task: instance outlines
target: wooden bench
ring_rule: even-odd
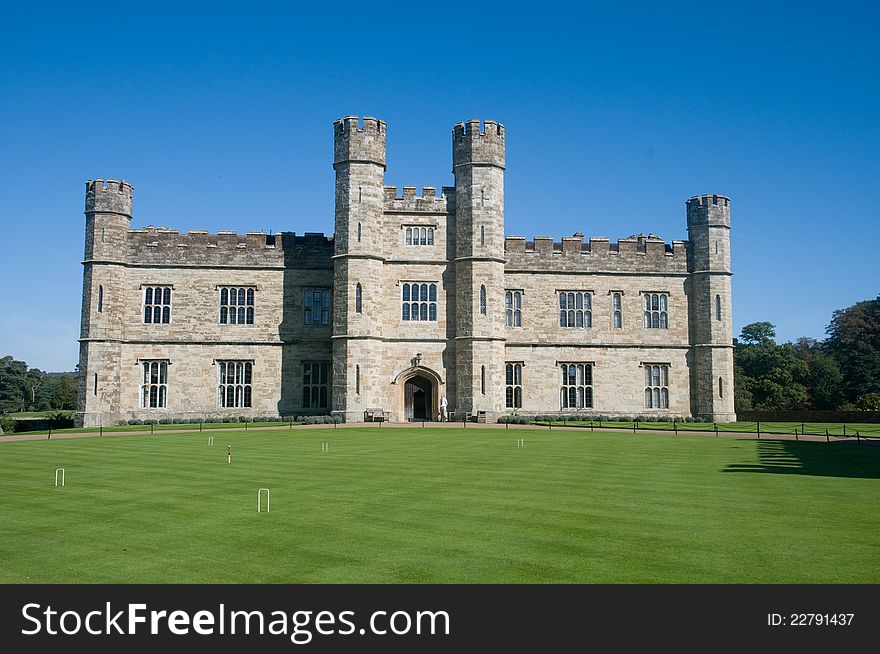
[[[460,422],[462,421],[471,422],[473,418],[472,412],[457,411],[449,413],[449,422]]]
[[[390,413],[380,408],[375,407],[371,408],[367,408],[364,413],[364,422],[383,422],[388,421],[390,417]]]

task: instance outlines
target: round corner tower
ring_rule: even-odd
[[[124,327],[123,312],[126,290],[125,286],[128,233],[132,216],[133,187],[125,180],[95,179],[86,181],[85,212],[86,220],[80,348],[77,424],[84,426],[97,426],[103,413],[119,413],[119,372],[121,364],[121,341]]]
[[[381,305],[384,256],[383,230],[384,178],[386,163],[386,123],[375,118],[349,116],[334,122],[335,218],[335,238],[333,305],[333,411],[345,415],[346,421],[362,421],[364,408],[382,405],[378,392],[378,374],[373,364],[381,353]]]
[[[719,422],[736,421],[734,401],[730,243],[730,199],[724,195],[707,194],[691,197],[686,204],[689,241],[689,267],[691,290],[690,315],[690,330],[692,347],[692,414]]]
[[[486,411],[489,420],[504,412],[503,402],[505,337],[503,297],[504,281],[504,207],[505,129],[502,124],[489,120],[470,120],[453,127],[453,171],[455,178],[455,395],[453,399],[456,410],[473,412]]]

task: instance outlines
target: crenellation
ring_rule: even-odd
[[[421,194],[419,194],[416,186],[385,186],[383,190],[384,211],[390,213],[400,212],[405,213],[449,213],[454,212],[454,202],[455,192],[454,187],[441,187],[441,196],[437,197],[436,186],[423,186]]]

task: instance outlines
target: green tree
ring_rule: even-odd
[[[825,343],[828,351],[838,363],[844,378],[843,386],[844,394],[849,401],[855,401],[863,395],[871,393],[880,393],[880,294],[876,299],[858,302],[852,306],[845,309],[834,311],[831,322],[827,329],[828,338]]]
[[[780,345],[775,342],[775,328],[770,322],[758,322],[745,326],[735,345],[734,355],[736,368],[740,370],[738,385],[746,389],[751,398],[751,406],[757,410],[794,410],[807,408],[809,404],[807,385],[809,378],[809,366],[797,356],[797,351],[791,343]]]
[[[824,343],[811,338],[801,337],[794,345],[796,356],[803,361],[808,367],[807,389],[809,398],[809,408],[823,410],[831,410],[838,409],[845,401],[843,393],[843,374],[835,359],[828,354]]]
[[[859,410],[866,411],[880,411],[880,393],[869,393],[859,397],[856,402],[856,405]]]

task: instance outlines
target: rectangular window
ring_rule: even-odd
[[[401,286],[401,317],[403,321],[437,321],[437,284],[422,282],[403,282]]]
[[[143,317],[144,323],[159,324],[166,324],[170,323],[171,300],[172,288],[169,286],[149,286],[144,288]]]
[[[644,327],[651,329],[668,329],[668,294],[664,293],[649,293],[647,292],[643,294]]]
[[[167,404],[168,360],[141,360],[143,376],[142,378],[140,407],[145,408],[165,408]]]
[[[622,329],[622,292],[612,292],[612,325],[614,329]]]
[[[254,309],[255,289],[251,287],[220,287],[220,299],[219,320],[220,324],[254,324]]]
[[[329,391],[330,387],[329,374],[329,368],[330,364],[327,362],[303,362],[303,385],[302,408],[307,409],[325,409],[329,407]]]
[[[416,226],[405,226],[405,243],[409,246],[434,246],[434,227]]]
[[[588,328],[592,326],[592,293],[580,291],[559,291],[559,326],[565,328]]]
[[[668,364],[644,364],[645,374],[645,408],[654,409],[669,409],[668,383]]]
[[[304,326],[326,326],[330,325],[330,289],[310,288],[304,289]]]
[[[241,407],[248,408],[252,406],[252,381],[253,361],[226,360],[217,362],[219,376],[218,393],[219,407],[224,408],[237,408]]]
[[[576,409],[593,408],[592,363],[563,363],[560,365],[562,374],[560,396],[560,405],[562,409]]]
[[[506,363],[506,382],[505,399],[507,408],[522,408],[522,363],[511,363]]]
[[[506,323],[508,327],[522,327],[522,298],[523,292],[519,290],[508,290],[505,294],[506,316]]]

